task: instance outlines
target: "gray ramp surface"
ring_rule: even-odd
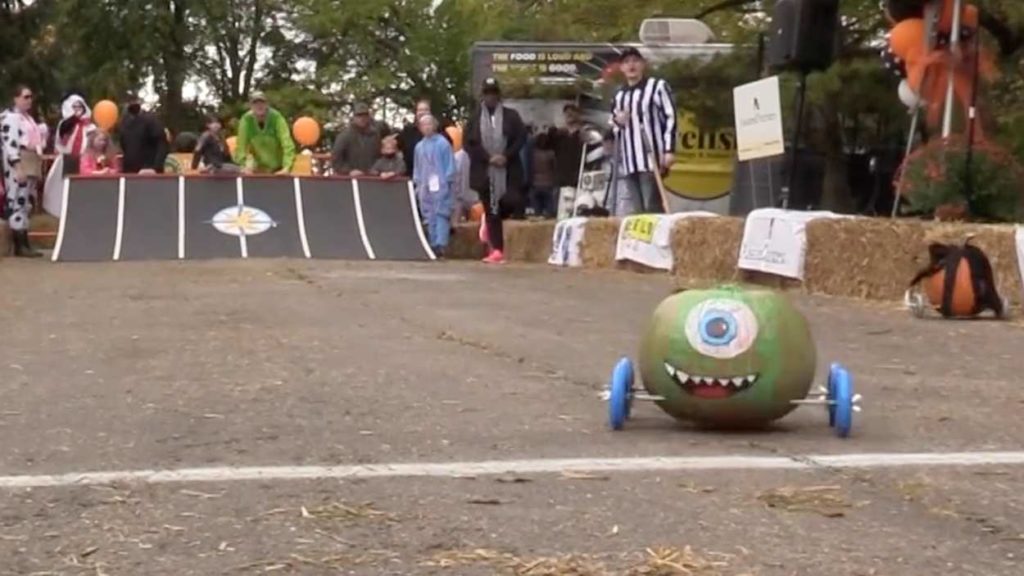
[[[241,246],[239,237],[218,231],[211,222],[218,213],[227,208],[238,208],[236,178],[210,178],[194,177],[185,179],[185,253],[187,259],[241,258]]]
[[[126,178],[124,216],[120,260],[147,260],[178,259],[179,218],[178,205],[179,178],[144,179]]]
[[[352,184],[350,180],[302,178],[300,182],[307,240],[312,258],[367,260],[368,256],[360,236],[353,196]]]
[[[64,230],[62,243],[58,261],[105,261],[112,260],[115,242],[118,208],[119,178],[70,178],[66,211],[63,222]]]
[[[274,223],[271,228],[261,233],[247,236],[247,250],[249,258],[281,257],[305,258],[298,226],[294,190],[294,179],[289,177],[267,178],[243,178],[244,205],[264,211]]]
[[[359,185],[363,218],[369,240],[378,260],[430,260],[418,234],[417,227],[421,226],[419,218],[413,218],[413,208],[410,204],[407,181],[360,180]]]

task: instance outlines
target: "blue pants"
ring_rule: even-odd
[[[424,191],[419,194],[421,212],[426,229],[429,244],[435,252],[441,252],[446,248],[449,242],[451,227],[451,216],[453,209],[453,195],[449,188],[436,193]]]

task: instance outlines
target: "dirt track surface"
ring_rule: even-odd
[[[0,314],[6,337],[0,352],[0,476],[205,467],[334,465],[647,456],[786,456],[798,459],[807,454],[1020,450],[1024,427],[1020,353],[1024,332],[1019,325],[914,319],[896,307],[797,297],[817,337],[820,373],[835,359],[850,367],[866,405],[849,440],[835,438],[820,407],[801,407],[768,432],[724,434],[697,431],[642,403],[621,433],[607,430],[605,405],[596,397],[617,357],[634,353],[649,312],[671,289],[667,277],[512,266],[495,269],[454,261],[427,265],[318,263],[289,261],[70,265],[4,260],[0,266],[5,305]],[[646,471],[600,474],[525,474],[439,478],[275,480],[0,489],[0,574],[139,575],[278,574],[558,574],[885,575],[1018,575],[1024,572],[1024,466],[871,468],[867,469]]]

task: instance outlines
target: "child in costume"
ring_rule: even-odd
[[[413,179],[422,215],[426,225],[430,245],[437,256],[442,257],[448,245],[450,234],[450,218],[454,206],[453,185],[456,173],[454,156],[451,145],[446,138],[437,133],[439,124],[435,117],[428,114],[423,116],[417,121],[424,138],[415,146],[414,169]]]
[[[90,133],[87,147],[80,157],[79,173],[83,175],[93,175],[116,174],[119,170],[111,142],[108,134],[100,129]]]

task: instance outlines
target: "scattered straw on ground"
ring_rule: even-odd
[[[841,492],[841,486],[815,486],[811,487],[785,487],[764,492],[756,498],[770,508],[779,509],[791,512],[807,512],[816,513],[826,517],[842,517],[853,505]]]
[[[744,220],[735,217],[686,218],[677,222],[672,230],[671,244],[674,260],[674,277],[676,285],[682,287],[692,287],[737,280],[739,276],[736,265],[743,233]]]
[[[393,516],[386,512],[374,508],[372,503],[350,504],[339,502],[333,502],[324,505],[308,508],[304,506],[300,510],[302,517],[322,520],[339,521],[370,520],[394,520]]]
[[[440,552],[423,561],[421,565],[456,570],[460,567],[473,566],[488,566],[502,574],[518,576],[609,576],[613,575],[638,576],[724,576],[736,572],[725,572],[734,556],[722,554],[699,555],[691,547],[680,548],[648,548],[641,554],[630,554],[618,559],[628,567],[620,569],[609,568],[604,561],[593,555],[572,554],[555,557],[521,558],[511,553],[490,549],[456,550]]]
[[[584,266],[591,268],[612,268],[616,266],[615,254],[621,220],[617,218],[590,218],[586,223],[584,237],[580,244],[580,256]]]

